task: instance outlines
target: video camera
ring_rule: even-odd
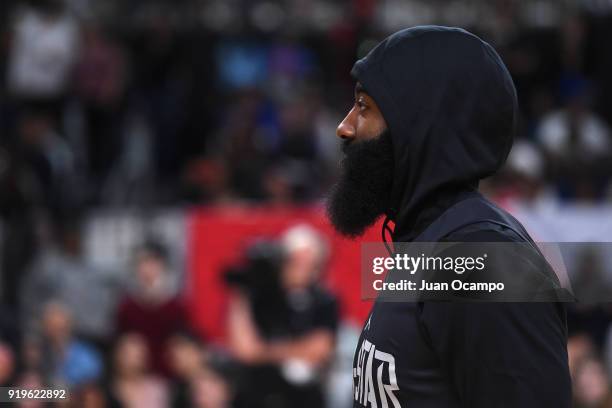
[[[250,302],[254,318],[259,328],[265,333],[272,335],[288,324],[288,312],[287,300],[282,285],[281,276],[287,255],[283,247],[276,241],[262,239],[255,242],[247,248],[244,262],[239,265],[232,266],[226,269],[224,276],[225,283],[229,286],[242,290],[247,296]]]

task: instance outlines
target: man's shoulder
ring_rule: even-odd
[[[475,223],[465,226],[448,234],[440,240],[443,242],[525,242],[525,238],[520,235],[513,229],[503,225],[489,221],[480,221]]]

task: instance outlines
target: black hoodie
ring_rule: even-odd
[[[511,148],[518,111],[516,93],[510,74],[493,48],[473,34],[458,28],[423,26],[403,30],[391,35],[355,64],[352,74],[377,103],[390,130],[395,160],[391,206],[386,215],[395,222],[394,241],[514,242],[533,242],[518,220],[488,201],[477,192],[479,180],[496,172],[503,164]],[[570,407],[571,394],[566,345],[565,307],[554,303],[506,303],[384,302],[376,301],[361,334],[353,365],[355,407],[477,408],[482,407]]]
[[[395,155],[395,168],[392,193],[392,205],[388,214],[396,223],[394,241],[408,241],[433,220],[427,207],[450,201],[457,191],[475,189],[479,180],[497,171],[504,162],[511,147],[518,108],[515,89],[511,77],[500,58],[490,45],[462,29],[431,26],[423,26],[403,30],[387,38],[353,66],[352,74],[377,103],[390,129]]]

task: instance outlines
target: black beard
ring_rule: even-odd
[[[343,148],[345,155],[341,163],[342,171],[340,179],[333,187],[327,200],[327,211],[329,219],[337,231],[343,235],[353,238],[359,236],[381,216],[389,208],[393,175],[393,151],[390,133],[387,129],[378,137],[365,141],[344,143]]]

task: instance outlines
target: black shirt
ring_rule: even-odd
[[[314,286],[303,292],[288,295],[281,304],[277,304],[274,310],[271,305],[261,304],[261,299],[255,302],[252,306],[255,311],[255,321],[258,329],[266,341],[283,340],[294,340],[319,330],[327,330],[335,335],[339,319],[337,299],[329,292],[320,286]],[[324,407],[324,401],[320,378],[315,378],[311,381],[301,384],[292,383],[286,379],[280,367],[275,365],[264,364],[244,367],[244,379],[240,395],[237,396],[237,406],[252,408],[279,408]]]
[[[354,407],[429,408],[550,407],[561,408],[571,406],[571,385],[567,362],[565,308],[562,303],[480,303],[458,302],[388,302],[376,301],[362,331],[353,362],[354,396]],[[500,231],[501,226],[481,227],[471,232],[460,231],[448,237],[445,241],[468,242],[514,241],[511,231]]]

